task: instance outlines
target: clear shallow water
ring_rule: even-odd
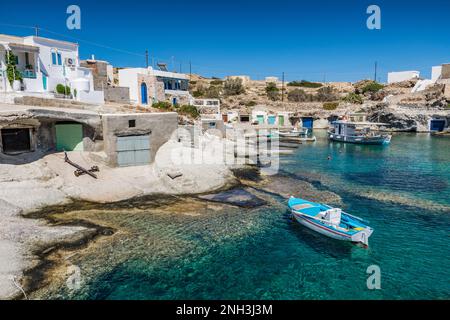
[[[111,221],[125,230],[92,251],[76,257],[73,262],[82,268],[85,283],[80,291],[70,292],[63,288],[49,290],[43,296],[53,298],[106,299],[449,299],[450,293],[450,140],[422,135],[401,134],[395,136],[390,147],[362,146],[333,143],[329,145],[322,132],[317,132],[318,143],[302,146],[297,153],[282,160],[282,174],[289,176],[294,186],[298,177],[306,179],[319,189],[338,193],[348,211],[368,219],[375,230],[367,250],[318,235],[291,221],[286,211],[285,199],[271,195],[271,204],[257,209],[220,208],[202,204],[185,204],[192,210],[191,214],[183,215],[169,206],[161,210],[143,208],[141,212],[131,215],[126,211],[85,214],[88,219],[99,221]],[[375,264],[381,268],[381,290],[371,291],[366,287],[367,267]]]

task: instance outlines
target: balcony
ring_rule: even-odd
[[[27,79],[36,79],[37,77],[36,72],[33,70],[23,70],[25,71],[20,71],[22,78]]]

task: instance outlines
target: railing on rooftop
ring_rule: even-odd
[[[33,70],[23,70],[25,71],[21,71],[21,74],[23,78],[32,79],[36,79],[37,75],[36,77],[36,72]]]

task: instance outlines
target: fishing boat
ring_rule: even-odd
[[[288,205],[295,220],[304,226],[314,231],[331,238],[345,241],[349,241],[367,247],[369,238],[373,234],[373,229],[368,226],[366,221],[358,217],[344,212],[338,208],[333,208],[327,205],[316,203],[292,197],[289,200]]]
[[[279,138],[284,139],[291,139],[302,142],[314,142],[316,141],[316,137],[310,135],[309,129],[305,128],[298,129],[296,128],[292,130],[287,132],[285,131],[280,131],[276,132],[276,134]]]
[[[383,126],[388,125],[381,123],[359,122],[336,121],[331,129],[328,133],[328,138],[332,141],[342,142],[349,143],[371,145],[386,145],[390,143],[392,136],[387,134],[384,135],[372,130],[371,127],[376,126]]]

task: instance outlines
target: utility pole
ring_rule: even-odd
[[[180,64],[179,73],[182,73],[182,64],[180,61]]]
[[[191,82],[192,74],[192,65],[190,60],[189,63],[189,78]]]
[[[284,102],[284,93],[285,87],[284,89],[285,81],[285,74],[283,71],[282,76],[282,91],[281,89],[282,93],[282,102]]]
[[[374,80],[376,83],[377,79],[377,62],[375,62],[374,76]]]
[[[149,54],[147,49],[145,53],[146,61],[146,68],[150,67],[149,66]]]
[[[175,72],[174,60],[174,56],[172,56],[171,59],[171,66],[172,72]]]
[[[39,37],[39,27],[37,24],[34,29],[35,29],[35,33],[36,37]]]

